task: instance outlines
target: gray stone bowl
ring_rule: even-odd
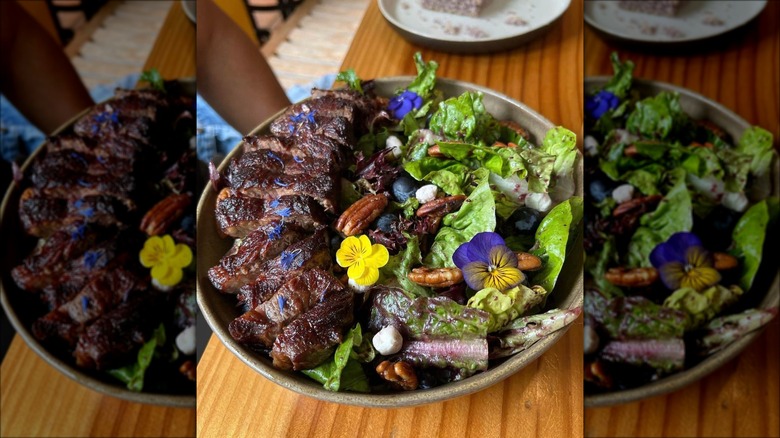
[[[596,394],[585,394],[584,403],[586,407],[602,407],[632,402],[676,391],[710,374],[737,356],[760,335],[763,328],[748,334],[720,351],[713,354],[692,367],[650,383],[635,388]],[[631,87],[642,96],[651,96],[663,91],[677,92],[680,96],[681,105],[684,111],[695,119],[708,119],[724,129],[736,142],[742,134],[751,125],[727,108],[712,100],[684,88],[663,82],[634,79]],[[764,290],[752,290],[751,294],[763,296],[758,307],[766,309],[780,305],[780,273],[775,273],[770,285],[766,286]],[[603,87],[610,78],[606,76],[585,78],[584,90],[586,95]],[[778,167],[775,161],[773,172],[772,193],[775,197],[780,191],[778,187]],[[769,260],[772,255],[767,255],[765,260]]]
[[[370,407],[396,407],[417,405],[441,401],[476,392],[503,380],[530,364],[564,335],[565,330],[558,331],[535,344],[530,348],[505,360],[492,363],[489,370],[466,379],[430,389],[405,392],[393,392],[379,393],[333,392],[326,390],[318,383],[299,373],[279,370],[273,367],[269,357],[251,350],[237,343],[230,335],[227,328],[229,323],[240,314],[235,296],[221,293],[213,287],[207,275],[208,269],[216,264],[232,245],[232,239],[221,239],[217,233],[214,212],[217,193],[208,185],[202,194],[197,208],[198,248],[198,263],[197,298],[202,314],[220,341],[237,357],[262,377],[297,393],[325,401]],[[486,109],[499,119],[511,119],[521,124],[530,132],[534,143],[539,143],[546,132],[554,125],[526,106],[494,91],[461,81],[438,79],[437,86],[446,97],[457,96],[468,90],[477,90],[483,92]],[[567,261],[547,304],[548,308],[576,308],[582,306],[582,253],[575,250]],[[406,87],[414,77],[408,76],[376,79],[376,91],[379,96],[391,96],[396,89]],[[226,158],[218,168],[222,171],[231,159],[239,157],[243,150],[240,144]],[[267,133],[271,123],[281,112],[254,129],[251,134]],[[582,196],[581,175],[581,159],[579,169],[575,179],[577,183],[577,195]],[[581,237],[574,243],[581,246]]]
[[[41,307],[36,296],[17,287],[10,274],[12,268],[20,264],[36,243],[37,239],[26,235],[18,216],[19,198],[24,187],[17,183],[12,182],[6,192],[0,207],[0,228],[4,243],[2,250],[2,276],[0,286],[0,302],[9,320],[18,334],[32,350],[50,365],[67,377],[88,388],[107,395],[133,402],[184,408],[194,408],[196,401],[195,395],[170,394],[130,391],[120,382],[106,375],[78,368],[72,357],[38,341],[31,331],[32,322],[42,314],[36,311]],[[86,109],[52,133],[52,136],[68,131],[90,109]],[[40,146],[21,166],[22,171],[26,171],[43,151]],[[186,93],[195,94],[195,79],[182,79],[181,82]]]

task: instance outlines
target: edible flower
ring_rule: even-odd
[[[372,244],[367,235],[362,235],[358,236],[351,236],[344,239],[336,253],[337,262],[341,267],[348,268],[347,276],[360,286],[370,286],[377,282],[379,278],[379,269],[388,263],[389,259],[389,253],[386,247],[381,244]]]
[[[714,262],[711,254],[704,249],[700,240],[695,234],[687,232],[680,232],[672,235],[667,241],[656,246],[650,254],[650,260],[652,264],[658,271],[665,286],[671,290],[676,290],[682,288],[691,288],[697,291],[701,291],[718,283],[722,277],[714,267]]]
[[[395,119],[401,119],[408,113],[413,110],[422,107],[423,98],[413,91],[405,90],[399,95],[392,97],[389,102],[387,108]]]
[[[588,114],[595,119],[600,118],[604,113],[617,107],[621,101],[614,93],[604,90],[602,90],[595,94],[585,98],[585,109]]]
[[[152,236],[147,239],[141,251],[139,256],[141,264],[147,268],[151,268],[152,280],[164,288],[174,286],[182,280],[183,274],[183,268],[189,265],[193,259],[193,255],[189,246],[180,243],[176,244],[171,236],[166,234],[162,236]]]
[[[478,291],[487,288],[493,288],[503,291],[515,286],[524,280],[525,276],[518,268],[518,262],[516,254],[506,246],[505,242],[501,236],[493,232],[483,232],[475,235],[472,240],[461,245],[453,254],[452,259],[456,266],[463,271],[464,279],[470,288]]]

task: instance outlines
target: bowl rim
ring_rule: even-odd
[[[234,341],[225,327],[220,327],[217,315],[208,306],[209,294],[217,294],[207,277],[199,273],[197,284],[197,300],[202,315],[218,339],[227,349],[258,374],[278,385],[302,395],[324,401],[357,406],[386,408],[412,406],[438,402],[477,392],[505,379],[529,365],[561,338],[574,322],[542,339],[527,349],[510,357],[487,371],[465,379],[429,389],[405,392],[385,393],[334,392],[326,390],[319,384],[298,373],[278,370],[260,361],[261,353],[255,353]],[[554,124],[527,106],[503,94],[475,84],[459,80],[437,77],[437,87],[444,83],[448,86],[465,87],[493,97],[518,109],[548,129],[553,128]],[[581,268],[571,288],[580,290],[570,294],[568,308],[582,307],[582,273]],[[205,210],[213,214],[213,205],[206,205],[207,199],[212,192],[211,184],[207,184],[198,202],[196,215],[199,219]],[[391,76],[373,79],[375,83],[404,85],[413,80],[415,76]],[[285,108],[255,127],[248,135],[256,134],[266,128],[288,108]],[[221,172],[235,156],[241,153],[241,141],[223,160],[218,167]],[[579,170],[582,166],[582,159],[578,152]]]
[[[80,385],[103,394],[132,402],[181,408],[194,408],[196,404],[196,395],[167,394],[147,392],[137,392],[131,391],[120,385],[113,385],[100,380],[76,368],[75,365],[69,364],[50,352],[42,343],[38,341],[21,320],[12,305],[8,294],[20,291],[7,291],[4,285],[5,281],[0,281],[0,304],[5,312],[11,324],[30,349],[51,366],[61,373]],[[70,128],[80,119],[95,107],[92,106],[83,110],[61,125],[50,134],[44,140],[25,160],[20,168],[23,173],[30,167],[40,154],[44,153],[45,145],[49,138],[60,134]],[[18,207],[10,205],[12,198],[21,193],[22,184],[12,180],[5,192],[0,208],[0,224],[4,224],[8,220],[18,220]],[[194,89],[194,78],[182,78],[177,80],[190,89]],[[3,273],[4,277],[11,274]],[[98,105],[104,102],[99,102],[94,105]]]
[[[633,402],[646,399],[679,390],[696,382],[715,371],[737,356],[761,334],[768,325],[764,326],[745,335],[718,352],[712,354],[692,367],[638,387],[624,390],[592,394],[584,393],[584,408],[604,407]],[[673,84],[661,81],[633,77],[632,83],[645,88],[677,92],[686,99],[691,99],[710,107],[724,116],[733,120],[740,128],[739,136],[752,125],[722,104],[689,89]],[[769,286],[760,305],[763,309],[780,306],[780,271],[777,272]],[[584,78],[584,90],[586,94],[594,89],[607,83],[612,76],[592,76]],[[778,163],[776,160],[774,168],[773,194],[778,195]],[[733,132],[728,132],[736,141],[739,137]]]

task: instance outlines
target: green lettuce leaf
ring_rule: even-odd
[[[762,128],[756,126],[750,128],[743,133],[736,147],[737,151],[752,157],[750,169],[753,174],[759,176],[767,172],[776,153],[773,148],[773,135],[768,131]]]
[[[420,52],[416,52],[414,55],[414,61],[418,73],[415,79],[407,86],[407,90],[415,92],[425,100],[427,100],[432,97],[436,82],[436,72],[438,68],[438,63],[432,60],[427,63],[425,63]]]
[[[337,81],[345,82],[350,89],[357,91],[361,94],[365,94],[362,88],[362,82],[354,70],[355,69],[349,69],[338,73],[335,79]]]
[[[557,175],[562,175],[572,173],[577,154],[576,136],[573,132],[563,127],[559,126],[547,131],[544,138],[540,149],[549,155],[555,156],[555,160],[553,166],[553,172]]]
[[[468,300],[467,306],[485,311],[489,314],[488,333],[497,331],[520,316],[525,315],[529,310],[543,302],[547,292],[539,286],[534,286],[534,288],[529,288],[521,284],[504,292],[494,288],[486,288],[479,291]]]
[[[777,219],[780,208],[780,200],[776,198],[768,198],[754,205],[747,210],[737,223],[732,233],[732,237],[735,247],[731,254],[740,259],[743,269],[739,284],[744,291],[749,291],[761,262],[768,225]]]
[[[482,142],[484,144],[491,145],[500,137],[500,126],[484,107],[482,92],[466,92],[458,97],[450,98],[439,104],[439,108],[433,114],[430,121],[430,130],[443,135],[448,139],[470,143]]]
[[[429,337],[446,338],[470,338],[479,337],[484,338],[488,332],[489,315],[481,310],[461,305],[446,297],[411,297],[403,290],[392,288],[385,288],[375,291],[369,326],[372,330],[378,331],[389,325],[393,325],[403,334],[405,339],[417,339]]]
[[[415,296],[430,296],[434,294],[429,289],[419,285],[409,280],[408,275],[412,268],[421,264],[421,256],[418,237],[414,236],[410,237],[407,235],[408,240],[405,249],[397,254],[390,257],[387,264],[380,269],[380,273],[384,276],[385,280],[381,283],[387,285],[400,287]]]
[[[627,92],[630,90],[632,82],[632,75],[634,67],[634,63],[629,60],[623,63],[620,62],[617,52],[613,52],[611,55],[611,60],[614,72],[612,78],[607,83],[603,89],[610,92],[622,99],[625,98]]]
[[[685,170],[678,168],[669,172],[671,179],[675,182],[673,186],[659,204],[655,211],[643,215],[640,220],[640,226],[631,238],[628,249],[628,266],[635,267],[651,267],[649,255],[657,245],[664,242],[677,232],[690,231],[693,224],[693,213],[691,197],[685,182]]]
[[[688,117],[681,108],[678,94],[673,92],[661,92],[655,96],[646,98],[636,103],[635,109],[631,112],[626,123],[626,127],[630,132],[642,135],[647,138],[660,139],[667,139],[675,132],[685,129],[688,121]]]
[[[429,253],[425,260],[425,266],[436,268],[455,266],[452,260],[452,255],[460,245],[471,240],[477,233],[487,231],[494,231],[496,224],[496,207],[485,169],[475,172],[475,176],[481,177],[480,182],[468,197],[459,210],[446,216],[443,220],[443,225],[435,237]]]
[[[109,374],[126,384],[128,389],[132,391],[139,392],[143,390],[145,373],[151,362],[156,348],[162,348],[166,341],[165,327],[161,323],[153,333],[151,339],[146,342],[139,350],[137,356],[137,362],[127,366],[120,368],[108,370]]]
[[[302,371],[302,373],[323,384],[324,388],[331,391],[348,390],[360,392],[370,392],[368,380],[358,360],[352,356],[357,356],[352,347],[363,345],[363,340],[361,327],[358,323],[354,328],[349,331],[342,342],[336,349],[332,360],[326,362],[312,369]]]
[[[141,75],[139,79],[140,82],[147,82],[153,88],[161,91],[165,91],[164,80],[156,68],[151,68],[150,70],[144,71]]]
[[[544,260],[543,269],[528,273],[531,284],[539,285],[548,292],[552,291],[563,266],[567,252],[567,245],[578,230],[579,224],[583,216],[583,198],[575,196],[554,207],[541,222],[536,232],[536,237],[538,248],[530,252]]]
[[[663,301],[663,306],[668,307],[686,312],[689,317],[686,330],[694,329],[704,324],[713,318],[723,310],[736,302],[743,293],[742,289],[735,285],[729,288],[719,285],[715,285],[701,292],[697,292],[694,288],[682,288],[675,291]]]
[[[619,263],[619,254],[615,242],[614,236],[609,236],[604,242],[600,249],[594,254],[587,256],[585,262],[585,269],[593,279],[595,284],[602,293],[609,298],[624,295],[622,290],[605,279],[604,275],[611,266],[617,266]]]

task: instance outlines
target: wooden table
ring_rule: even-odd
[[[31,436],[125,436],[130,437],[195,436],[195,409],[171,408],[128,402],[95,392],[74,382],[57,371],[28,348],[22,339],[16,335],[0,367],[0,436],[6,437]],[[166,79],[195,76],[195,28],[182,11],[179,2],[174,2],[144,68],[156,67]]]
[[[430,405],[393,409],[362,408],[317,401],[282,388],[253,371],[226,349],[216,337],[212,337],[201,359],[198,369],[198,435],[203,437],[242,436],[358,436],[363,437],[386,436],[400,437],[415,436],[528,436],[573,437],[582,436],[582,323],[579,319],[558,343],[525,369],[499,384],[472,395]],[[582,0],[575,0],[560,22],[541,38],[515,50],[495,54],[466,56],[436,52],[409,44],[393,31],[380,14],[375,1],[369,7],[341,68],[353,68],[361,78],[416,74],[412,58],[415,51],[421,51],[424,59],[435,59],[440,65],[438,76],[464,80],[492,88],[525,103],[552,121],[582,133]]]
[[[758,339],[737,358],[706,378],[679,391],[639,402],[607,408],[585,409],[585,436],[669,436],[754,436],[759,437],[780,436],[780,348],[780,323],[776,318]],[[735,36],[704,54],[662,55],[634,50],[602,40],[591,28],[586,26],[585,37],[585,76],[612,74],[609,54],[617,48],[622,59],[632,59],[636,65],[634,76],[677,84],[704,95],[724,105],[752,124],[761,126],[774,134],[776,149],[780,139],[780,28],[777,21],[780,16],[780,2],[769,2],[768,6],[747,34]]]

